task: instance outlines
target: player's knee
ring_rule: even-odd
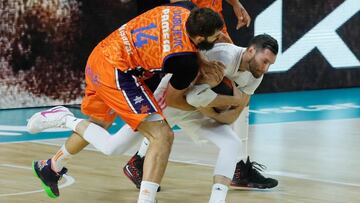
[[[155,133],[154,132],[153,140],[154,142],[158,142],[160,144],[165,147],[165,146],[169,147],[172,145],[174,138],[174,134],[170,127],[165,123],[161,124],[163,125],[159,125]],[[151,140],[150,141],[151,143]]]

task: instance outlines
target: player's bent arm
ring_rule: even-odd
[[[240,105],[233,109],[228,110],[220,113],[214,118],[215,120],[221,123],[228,124],[230,124],[236,121],[236,119],[237,119],[244,108],[245,106]]]
[[[251,96],[247,94],[236,88],[235,90],[234,88],[234,97],[235,97],[239,98],[240,104],[236,108],[225,111],[218,114],[214,119],[218,121],[219,122],[229,124],[233,123],[237,119],[244,108],[249,105],[250,97]]]
[[[198,109],[203,115],[213,119],[218,122],[221,123],[226,124],[230,124],[234,122],[240,114],[242,110],[245,107],[241,106],[239,106],[234,109],[229,110],[219,113],[214,110],[214,108],[205,107],[205,108],[202,107]]]
[[[216,112],[213,108],[199,108],[199,110],[202,114],[215,120],[221,123],[227,124],[231,124],[232,123],[237,119],[244,108],[249,105],[250,97],[251,96],[237,89],[235,89],[234,92],[234,96],[230,96],[233,97],[237,97],[240,101],[239,105],[234,105],[237,107],[220,113]],[[226,106],[224,104],[224,102],[222,106]],[[224,95],[220,95],[218,96],[222,96]]]
[[[205,107],[213,107],[230,106],[238,106],[242,104],[244,99],[233,96],[221,95],[217,95],[214,100],[213,100]]]
[[[240,96],[237,97],[224,95],[219,95],[214,92],[210,87],[209,85],[205,84],[200,84],[192,86],[186,94],[186,99],[189,104],[195,107],[210,107],[231,106],[237,106],[242,105],[244,101],[241,100],[244,99]]]
[[[238,29],[243,26],[246,25],[248,27],[249,27],[251,20],[251,19],[245,8],[243,6],[239,1],[240,0],[226,0],[233,8],[234,13],[238,20],[237,24],[236,29]]]
[[[198,74],[199,68],[198,62],[197,53],[185,53],[177,55],[169,56],[164,63],[164,72],[169,73],[173,73],[169,81],[168,88],[167,88],[165,100],[168,106],[174,107],[182,110],[189,111],[195,110],[195,108],[186,102],[185,93],[191,84],[196,78]]]
[[[187,103],[185,96],[185,91],[186,93],[187,89],[179,90],[175,89],[169,82],[168,87],[168,88],[166,92],[166,102],[168,106],[172,107],[186,111],[192,111],[196,108]]]

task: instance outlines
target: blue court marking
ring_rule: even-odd
[[[285,122],[304,121],[325,120],[329,120],[351,118],[360,118],[360,88],[348,88],[346,89],[318,90],[314,91],[287,92],[285,93],[258,94],[253,96],[250,103],[250,116],[249,120],[250,124],[274,123]]]
[[[346,89],[323,90],[309,91],[261,94],[254,95],[251,99],[250,124],[276,123],[285,122],[305,121],[326,120],[353,118],[360,118],[360,88],[350,88]],[[9,142],[16,142],[69,137],[70,131],[56,132],[46,132],[35,134],[31,134],[27,133],[25,128],[26,124],[26,119],[37,112],[48,108],[33,108],[29,109],[22,109],[0,110],[0,143]],[[114,125],[110,129],[110,133],[116,133],[124,123],[121,119],[117,118]],[[69,108],[76,116],[85,118],[78,108]]]
[[[65,138],[70,136],[71,132],[66,130],[58,132],[44,132],[35,134],[31,134],[26,131],[27,119],[31,117],[34,113],[50,108],[48,107],[44,108],[18,109],[0,110],[0,143],[5,142],[18,142],[40,140],[46,139]],[[120,119],[118,117],[112,127],[108,130],[112,134],[118,131],[125,123]],[[87,118],[81,112],[79,108],[69,108],[75,115],[76,117]],[[8,133],[15,133],[20,134],[15,136],[13,135],[9,136]]]

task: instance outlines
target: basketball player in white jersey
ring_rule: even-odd
[[[213,49],[203,54],[211,60],[217,60],[225,64],[225,76],[235,82],[234,96],[238,97],[239,102],[234,103],[235,108],[219,113],[214,110],[211,106],[219,106],[219,99],[221,96],[212,91],[209,85],[195,85],[189,91],[186,96],[188,103],[198,108],[199,111],[188,112],[170,107],[172,102],[171,100],[164,101],[168,81],[171,76],[169,75],[164,78],[154,94],[160,104],[164,109],[164,113],[170,125],[177,125],[183,129],[187,135],[198,135],[208,139],[214,143],[219,149],[219,153],[214,172],[214,183],[209,203],[220,203],[225,202],[228,187],[232,179],[241,174],[236,174],[235,168],[238,169],[238,165],[244,165],[240,171],[250,173],[257,173],[254,175],[260,175],[256,169],[252,168],[252,164],[248,158],[245,165],[244,161],[247,156],[246,147],[248,122],[247,120],[249,99],[262,80],[263,74],[268,71],[269,66],[275,62],[278,46],[276,40],[270,36],[265,34],[254,37],[250,42],[248,48],[243,48],[230,44],[220,43],[215,45]],[[142,136],[136,136],[137,133],[132,131],[128,126],[124,126],[116,135],[111,136],[107,133],[93,129],[80,130],[85,140],[92,144],[103,153],[108,154],[121,153],[127,150],[130,142],[135,141]],[[147,146],[143,144],[140,149],[139,153],[132,158],[124,170],[133,181],[132,175],[137,175],[141,183],[143,158],[138,154],[145,151]],[[269,179],[270,183],[260,187],[265,188],[275,187],[278,182],[272,183],[273,179]],[[237,164],[240,154],[242,160]],[[233,123],[232,126],[223,123]],[[76,126],[75,129],[81,128],[81,126]],[[248,166],[248,171],[243,170]],[[240,148],[244,151],[240,153]],[[66,157],[58,161],[65,160]]]
[[[250,161],[247,150],[248,132],[249,123],[248,122],[249,110],[248,101],[261,82],[264,74],[268,71],[269,66],[275,61],[278,48],[277,41],[268,35],[265,34],[254,37],[250,42],[248,48],[244,48],[226,43],[217,43],[214,48],[204,53],[208,59],[222,62],[225,66],[225,76],[235,82],[238,88],[242,93],[241,97],[246,103],[240,114],[218,113],[211,108],[205,109],[201,108],[213,102],[217,95],[206,85],[195,85],[187,94],[187,102],[192,105],[201,109],[202,113],[206,113],[207,116],[224,123],[228,123],[233,120],[235,115],[235,122],[230,122],[232,128],[239,137],[241,141],[241,151],[238,157],[238,161],[235,172],[232,178],[231,186],[237,187],[260,188],[258,189],[272,188],[278,185],[277,180],[263,177],[258,169],[259,164]],[[202,134],[196,131],[205,118],[200,119],[195,113],[191,113],[178,110],[168,107],[167,113],[169,113],[168,118],[181,127],[187,134],[192,136]],[[124,168],[125,175],[138,187],[140,186],[142,174],[142,164],[146,151],[148,141],[145,139],[142,143],[139,151],[135,154]],[[159,103],[163,104],[165,99],[160,99]],[[193,115],[194,117],[188,116]]]

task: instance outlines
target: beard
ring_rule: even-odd
[[[211,43],[206,40],[205,40],[201,42],[196,45],[196,47],[200,50],[209,50],[213,48],[215,43]]]
[[[254,78],[258,79],[259,78],[264,74],[258,72],[257,69],[258,65],[255,60],[254,57],[255,59],[255,55],[249,62],[249,69]]]

